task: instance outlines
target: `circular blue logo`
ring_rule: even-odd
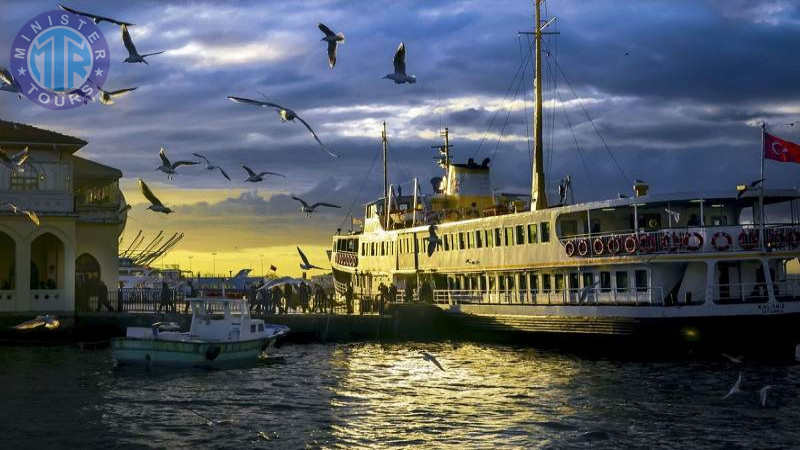
[[[12,46],[10,69],[22,95],[45,108],[57,110],[74,108],[82,105],[93,99],[106,80],[110,66],[110,56],[108,44],[99,28],[90,19],[59,10],[54,10],[37,15],[23,26],[17,34]]]

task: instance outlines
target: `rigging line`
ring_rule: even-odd
[[[533,149],[531,145],[531,140],[530,125],[528,120],[527,103],[527,97],[523,91],[523,96],[524,120],[526,127],[527,147],[529,158],[529,165],[532,166],[533,164]],[[521,60],[523,57],[521,42],[521,36],[518,35],[519,53]],[[523,75],[523,84],[527,84],[527,78]],[[525,90],[527,91],[527,87]],[[529,41],[530,40],[526,38]]]
[[[555,126],[557,110],[555,102],[555,95],[552,98],[551,118],[550,125],[550,144],[549,148],[550,150],[549,154],[550,156],[548,164],[548,175],[552,175],[552,169],[553,155],[555,147],[554,145],[555,139]],[[558,88],[558,77],[553,75],[553,63],[548,56],[549,69],[551,81],[551,87],[554,93]],[[558,61],[558,35],[554,35],[553,38],[555,50],[553,60],[554,61]],[[558,23],[556,23],[556,31],[558,31]]]
[[[482,146],[486,139],[487,135],[500,111],[504,108],[500,107],[496,111],[489,123],[489,124],[482,137],[477,147],[472,154],[472,158],[474,159],[480,150]],[[531,55],[529,51],[529,53],[519,66],[514,76],[511,81],[503,98],[501,104],[504,103],[514,84],[521,71],[527,62]]]
[[[557,90],[556,94],[559,100],[570,130],[584,169],[586,172],[587,178],[589,182],[590,188],[593,193],[595,190],[592,178],[582,150],[579,144],[575,133],[573,127],[569,118],[568,113],[563,101],[561,99],[560,92]]]
[[[497,140],[496,145],[494,149],[490,158],[493,160],[498,149],[506,128],[508,124],[511,113],[513,109],[513,102],[517,97],[521,86],[524,80],[524,72],[517,85],[514,96],[512,100],[508,105],[508,112],[505,119],[503,126]]]
[[[624,171],[603,137],[598,128],[581,101],[572,85],[560,65],[556,63],[556,67],[564,78],[566,82],[584,113],[592,125],[595,131],[612,160],[619,171],[629,184],[632,185],[632,181]]]
[[[382,150],[380,147],[376,152],[371,164],[364,177],[361,183],[357,192],[352,201],[347,213],[343,216],[342,220],[339,224],[338,228],[342,228],[347,218],[351,216],[354,207],[363,190],[365,184],[375,165]]]

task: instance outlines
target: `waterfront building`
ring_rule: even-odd
[[[8,207],[0,206],[0,312],[59,311],[72,311],[76,309],[76,291],[88,285],[97,286],[99,280],[112,291],[118,286],[118,239],[125,226],[127,212],[119,207],[126,204],[118,183],[122,175],[120,170],[74,155],[88,143],[78,138],[26,125],[0,120],[0,148],[10,155],[29,147],[30,156],[24,165],[24,172],[16,172],[0,165],[0,203],[9,202],[21,209],[35,212],[41,221],[38,226],[24,214],[15,213]]]

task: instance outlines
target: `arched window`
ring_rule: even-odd
[[[36,238],[31,244],[31,266],[30,289],[50,290],[63,288],[64,284],[64,244],[58,237],[51,233],[44,233]]]
[[[16,287],[15,267],[16,249],[16,245],[13,239],[8,235],[0,231],[0,290],[14,290]]]

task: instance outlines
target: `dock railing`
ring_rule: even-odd
[[[536,305],[618,305],[641,306],[659,306],[664,305],[664,299],[663,290],[659,287],[620,289],[596,288],[582,288],[545,291],[507,290],[488,291],[478,290],[434,290],[434,302],[439,304]]]

